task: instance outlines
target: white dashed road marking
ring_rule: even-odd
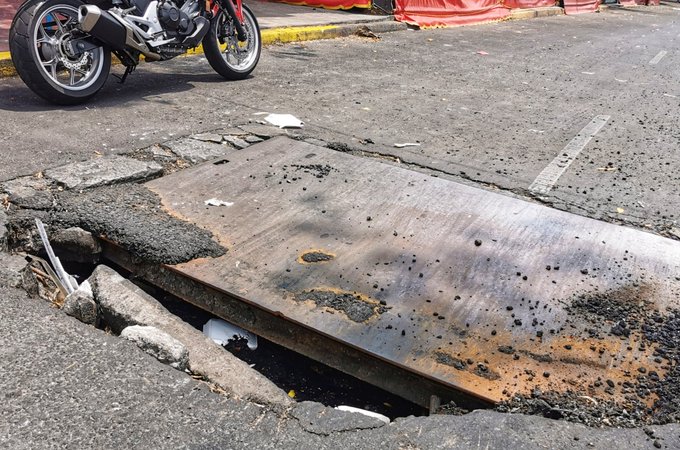
[[[606,124],[610,117],[606,115],[598,115],[587,125],[568,143],[560,153],[537,177],[529,187],[530,191],[537,194],[547,194],[552,188],[560,177],[573,162],[597,132]]]
[[[655,65],[660,62],[663,57],[667,54],[667,51],[661,51],[648,63],[651,65]]]

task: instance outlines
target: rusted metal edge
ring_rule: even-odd
[[[426,408],[431,407],[431,398],[436,395],[443,405],[451,401],[470,409],[487,408],[494,404],[493,400],[435,380],[424,374],[408,370],[350,345],[344,344],[333,338],[273,312],[261,308],[236,295],[220,290],[180,273],[171,266],[138,262],[134,256],[111,241],[102,240],[103,257],[158,287],[198,307],[262,337],[394,394]]]

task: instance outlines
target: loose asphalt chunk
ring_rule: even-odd
[[[290,415],[298,420],[304,430],[315,434],[326,435],[340,432],[367,429],[380,428],[386,423],[379,419],[358,413],[342,411],[313,402],[301,402],[291,410]]]
[[[226,250],[213,240],[210,233],[164,212],[159,197],[142,185],[131,184],[123,186],[109,186],[80,193],[72,192],[61,193],[58,197],[58,205],[49,221],[57,228],[79,227],[98,235],[106,236],[134,253],[143,260],[167,264],[176,264],[200,257],[215,257],[223,254]]]
[[[48,209],[52,207],[54,203],[54,199],[53,195],[50,191],[50,183],[43,177],[26,176],[3,182],[0,188],[3,192],[9,196],[8,200],[13,204],[22,208],[37,209]]]
[[[3,286],[17,288],[23,288],[27,278],[28,263],[24,257],[18,255],[14,255],[3,252],[0,252],[0,286]]]

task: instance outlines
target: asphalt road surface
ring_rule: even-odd
[[[680,96],[679,71],[680,9],[670,4],[656,8],[613,9],[599,14],[566,16],[447,29],[386,33],[378,41],[360,37],[268,47],[251,79],[240,82],[222,82],[202,57],[189,57],[158,64],[145,64],[122,86],[112,77],[96,99],[87,105],[64,109],[52,107],[33,95],[18,78],[0,80],[0,141],[7,163],[0,167],[0,181],[95,155],[132,150],[176,137],[261,120],[258,111],[292,113],[305,122],[303,135],[339,143],[366,156],[378,155],[419,170],[483,187],[527,197],[592,217],[616,221],[670,235],[675,229],[679,201],[678,148],[680,136],[677,125]],[[415,147],[395,148],[394,143],[419,143]]]

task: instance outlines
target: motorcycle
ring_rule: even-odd
[[[73,105],[88,101],[104,86],[109,74],[113,54],[126,68],[121,83],[134,71],[141,59],[148,61],[165,61],[185,53],[201,44],[206,58],[213,69],[227,80],[240,80],[246,78],[258,63],[261,51],[261,38],[258,22],[250,9],[239,0],[45,0],[27,0],[18,10],[11,25],[9,42],[12,61],[20,77],[31,90],[44,99],[60,105]]]

